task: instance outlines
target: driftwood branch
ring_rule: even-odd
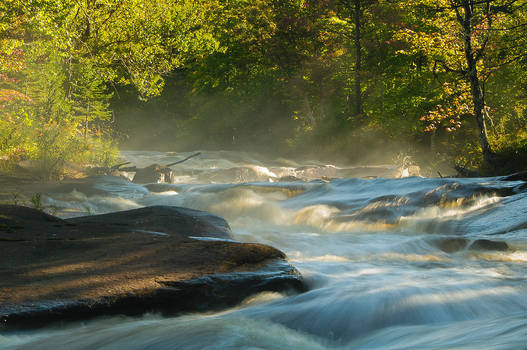
[[[197,152],[197,153],[191,155],[179,161],[172,163],[166,165],[166,167],[168,167],[182,163],[188,160],[201,154],[201,152]]]
[[[130,172],[146,171],[148,172],[150,171],[155,173],[161,171],[158,169],[164,168],[170,171],[168,167],[182,163],[188,160],[201,154],[201,152],[197,152],[183,159],[176,162],[171,163],[165,166],[154,164],[148,167],[144,168],[138,168],[137,166],[133,166],[123,167],[125,165],[131,164],[131,162],[126,162],[115,165],[110,167],[106,167],[96,168],[96,170],[105,174],[109,174],[113,172],[113,171]]]

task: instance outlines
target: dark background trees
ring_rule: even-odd
[[[371,161],[374,156],[386,162],[402,151],[426,159],[444,159],[467,166],[487,165],[487,171],[521,168],[527,158],[527,78],[526,72],[527,2],[520,0],[397,0],[320,0],[252,1],[230,0],[201,1],[53,0],[7,1],[0,4],[0,73],[1,154],[8,157],[65,159],[94,162],[103,158],[109,162],[115,154],[109,147],[118,139],[122,147],[180,150],[214,148],[240,149],[340,159],[344,161]],[[48,135],[46,144],[35,144],[34,135],[40,133]],[[85,160],[65,156],[71,148]]]

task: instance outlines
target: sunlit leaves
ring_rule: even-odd
[[[462,117],[469,116],[472,114],[473,106],[468,85],[465,81],[458,81],[454,83],[443,83],[442,87],[444,95],[442,97],[443,104],[437,105],[435,109],[429,111],[428,114],[420,118],[420,120],[426,123],[425,131],[432,131],[442,127],[448,132],[454,131],[462,126]]]
[[[215,8],[206,1],[174,0],[5,0],[0,3],[0,110],[2,122],[8,131],[0,141],[3,154],[8,149],[29,149],[35,145],[31,138],[40,140],[36,146],[40,151],[30,155],[43,158],[68,159],[61,145],[69,144],[72,152],[75,148],[71,142],[80,145],[87,142],[90,136],[99,137],[104,133],[105,122],[111,114],[108,103],[116,84],[133,84],[143,97],[158,95],[163,87],[166,74],[218,49],[219,45],[211,30],[210,15]],[[40,128],[42,135],[34,135],[35,128]]]
[[[464,0],[433,1],[425,0],[401,1],[400,5],[406,8],[406,21],[397,34],[397,38],[407,43],[407,47],[399,50],[399,54],[410,56],[424,56],[429,68],[440,82],[443,89],[441,104],[420,119],[426,122],[427,132],[442,126],[447,131],[458,130],[460,118],[471,114],[470,109],[474,107],[469,98],[471,87],[468,83],[469,77],[470,62],[474,62],[473,67],[477,73],[477,78],[484,84],[492,77],[495,72],[515,56],[515,51],[522,47],[521,42],[522,35],[518,36],[518,19],[525,15],[525,11],[511,11],[514,6],[521,5],[521,0],[512,6],[510,11],[502,11],[498,8],[507,3],[506,1],[494,0],[484,1],[477,2],[470,5],[470,12],[467,16]],[[509,41],[514,38],[519,38],[518,46]],[[464,28],[464,18],[469,18],[468,27]],[[467,39],[471,47],[467,53]],[[455,85],[455,92],[451,91]]]

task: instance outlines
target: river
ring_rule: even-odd
[[[225,218],[231,226],[236,240],[269,244],[284,251],[294,266],[303,274],[310,288],[308,292],[294,295],[267,293],[254,296],[237,307],[217,313],[193,314],[170,318],[150,314],[139,317],[110,317],[29,331],[0,334],[0,349],[128,349],[380,349],[384,350],[407,349],[527,349],[527,190],[522,182],[507,182],[494,178],[457,179],[453,178],[352,178],[353,170],[321,165],[315,162],[296,163],[285,159],[260,160],[243,153],[225,152],[203,152],[201,156],[174,167],[177,173],[174,185],[141,185],[110,177],[101,178],[93,187],[105,191],[90,195],[77,191],[45,197],[42,204],[54,207],[58,215],[66,217],[122,210],[157,204],[182,206],[209,211]],[[190,154],[127,151],[123,156],[137,165],[166,164]],[[508,243],[509,249],[476,249],[470,245],[482,239]]]

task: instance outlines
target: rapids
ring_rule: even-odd
[[[54,326],[40,330],[0,333],[0,349],[138,349],[420,349],[527,349],[527,191],[521,182],[507,182],[494,178],[461,179],[408,177],[363,179],[349,176],[362,172],[364,177],[372,169],[340,168],[314,162],[299,164],[284,159],[259,161],[244,153],[224,152],[203,152],[201,156],[174,167],[177,181],[173,184],[136,184],[114,177],[101,178],[94,186],[103,191],[90,196],[78,191],[43,198],[43,205],[55,208],[57,214],[66,217],[115,211],[157,204],[182,206],[209,211],[225,218],[230,223],[236,240],[269,244],[284,251],[309,284],[310,291],[297,295],[267,293],[255,296],[236,307],[219,313],[193,314],[170,318],[152,314],[137,318],[114,317]],[[154,163],[167,164],[189,154],[150,152],[123,152],[123,157],[141,167]],[[479,239],[507,242],[509,250],[479,250],[470,248],[471,243]]]

